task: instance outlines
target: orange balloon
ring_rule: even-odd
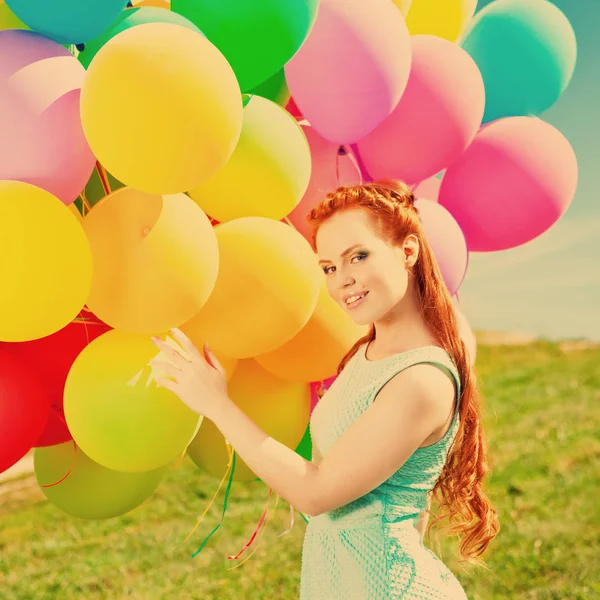
[[[295,449],[302,439],[308,425],[310,414],[310,388],[309,384],[287,382],[268,373],[253,359],[239,361],[238,367],[228,386],[229,396],[242,411],[270,436],[291,449]],[[228,459],[225,438],[210,420],[204,419],[198,433],[188,448],[188,454],[197,465],[220,480],[226,472]],[[257,477],[239,456],[236,459],[236,468],[233,479],[237,481],[248,481]]]
[[[114,192],[96,204],[85,218],[83,225],[92,249],[94,272],[92,288],[87,305],[97,317],[112,327],[126,333],[147,334],[160,333],[183,324],[201,309],[213,290],[219,268],[219,251],[215,233],[206,214],[186,194],[153,195],[125,187]]]
[[[292,339],[275,350],[255,357],[256,361],[266,370],[276,376],[291,381],[309,382],[323,380],[336,374],[339,363],[355,342],[368,333],[369,327],[356,325],[342,307],[332,299],[327,290],[326,282],[323,282],[315,310],[305,327]]]

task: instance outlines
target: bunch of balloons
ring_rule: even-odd
[[[105,518],[128,512],[150,496],[168,469],[186,452],[204,470],[220,478],[228,465],[225,440],[213,424],[193,413],[170,392],[147,382],[145,367],[157,352],[149,337],[179,326],[199,348],[207,341],[227,371],[231,398],[270,435],[310,459],[309,416],[319,397],[319,382],[331,383],[339,362],[358,337],[366,334],[329,296],[310,241],[305,216],[333,187],[384,177],[400,178],[413,186],[421,218],[451,295],[455,295],[466,275],[469,252],[502,250],[527,242],[554,225],[575,195],[578,163],[563,134],[537,116],[559,99],[573,74],[576,52],[574,33],[563,13],[546,0],[497,0],[475,15],[476,0],[139,0],[0,0],[0,274],[5,290],[0,297],[0,471],[6,470],[34,447],[37,479],[48,498],[65,512],[83,518]],[[257,476],[240,460],[233,477],[241,482]],[[474,338],[463,318],[464,335],[475,355]]]

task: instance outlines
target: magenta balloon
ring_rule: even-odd
[[[299,110],[321,136],[330,141],[341,144],[354,143],[372,131],[393,111],[406,87],[410,70],[411,56],[410,36],[401,13],[390,0],[321,0],[315,24],[304,43],[285,67],[286,80],[292,96]]]
[[[302,199],[288,217],[296,229],[310,242],[311,231],[306,219],[309,212],[330,192],[342,185],[354,185],[360,183],[361,179],[359,168],[350,154],[342,156],[338,155],[339,146],[324,139],[309,125],[301,125],[309,144],[312,165],[310,182]]]
[[[418,184],[413,189],[413,193],[416,199],[425,199],[437,202],[441,185],[441,180],[434,176],[426,179]]]
[[[412,36],[412,66],[406,90],[392,114],[371,133],[357,144],[368,172],[375,179],[390,177],[402,180],[412,185],[439,172],[460,156],[475,137],[483,117],[485,105],[485,92],[482,76],[474,60],[459,46],[439,37],[426,35]]]
[[[41,35],[29,31],[5,30],[0,32],[0,180],[17,180],[35,185],[55,195],[67,205],[74,201],[84,188],[94,168],[95,159],[88,145],[81,125],[79,105],[80,91],[86,72],[82,65],[61,45]]]
[[[443,207],[433,201],[421,199],[415,202],[415,207],[418,209],[425,234],[440,268],[444,281],[451,295],[457,292],[466,274],[468,263],[468,249],[464,234],[453,216]]]
[[[438,202],[449,210],[459,223],[465,235],[470,251],[498,251],[519,246],[535,238],[547,230],[565,213],[573,198],[577,187],[578,169],[576,156],[568,140],[553,126],[535,117],[509,117],[492,122],[482,128],[469,148],[446,172],[442,181]]]

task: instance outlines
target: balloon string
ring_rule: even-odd
[[[350,147],[354,156],[356,164],[360,174],[361,179],[361,183],[368,182],[372,182],[373,178],[366,167],[357,144],[351,144]]]
[[[74,439],[70,438],[73,443],[73,449],[74,447],[72,462],[70,467],[68,471],[60,480],[56,482],[51,484],[41,485],[42,488],[48,488],[53,487],[63,482],[71,473],[74,467],[76,461],[77,453],[77,446]],[[56,413],[56,417],[68,428],[67,424],[65,420],[62,416],[59,408],[55,406],[51,407]]]
[[[228,443],[226,442],[229,455],[230,455],[230,462],[228,465],[228,470],[230,470],[229,478],[226,490],[225,492],[223,509],[220,523],[212,531],[205,539],[197,550],[190,556],[196,557],[203,549],[209,540],[223,524],[228,505],[229,494],[230,494],[236,462],[236,454]]]
[[[111,191],[107,173],[105,169],[98,160],[96,163],[96,169],[98,173],[105,195],[110,195]]]
[[[230,560],[236,560],[240,558],[243,553],[251,546],[259,532],[266,518],[269,511],[269,504],[273,493],[273,489],[269,489],[269,494],[265,508],[257,526],[251,536],[249,540],[238,554],[234,556],[228,556],[227,558]]]
[[[82,191],[79,197],[80,197],[82,204],[82,216],[86,216],[90,211],[91,210],[91,206],[88,200],[84,189],[84,191]]]

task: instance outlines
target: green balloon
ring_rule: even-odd
[[[274,102],[283,107],[285,107],[290,99],[291,95],[286,83],[284,68],[278,71],[271,77],[252,90],[250,93],[265,98]]]
[[[303,457],[306,461],[312,461],[312,441],[310,433],[310,426],[308,426],[301,441],[300,442],[295,451]]]
[[[164,466],[148,472],[132,473],[124,473],[108,469],[93,461],[78,447],[75,453],[73,441],[52,446],[36,448],[34,454],[34,468],[37,480],[45,496],[50,502],[69,515],[84,519],[104,519],[122,515],[134,509],[150,497],[172,465]],[[41,486],[55,484],[66,476],[65,480],[48,488]]]
[[[106,196],[101,180],[96,169],[95,168],[85,188],[86,197],[92,207],[98,202]],[[115,178],[109,173],[107,173],[111,192],[113,192],[120,188],[125,187],[124,184]]]
[[[118,34],[134,26],[149,23],[169,23],[183,26],[196,32],[201,33],[199,29],[187,19],[178,14],[163,8],[153,7],[141,7],[123,11],[111,27],[98,37],[89,41],[85,42],[83,50],[79,52],[78,59],[86,69],[89,65],[94,57],[103,45]]]
[[[249,91],[272,76],[288,62],[304,42],[315,20],[318,6],[320,0],[172,0],[170,9],[192,21],[223,54],[229,62],[235,72],[242,92]]]
[[[7,4],[0,0],[0,30],[16,29],[29,30],[31,29],[26,25],[19,19],[18,19],[10,9]]]

